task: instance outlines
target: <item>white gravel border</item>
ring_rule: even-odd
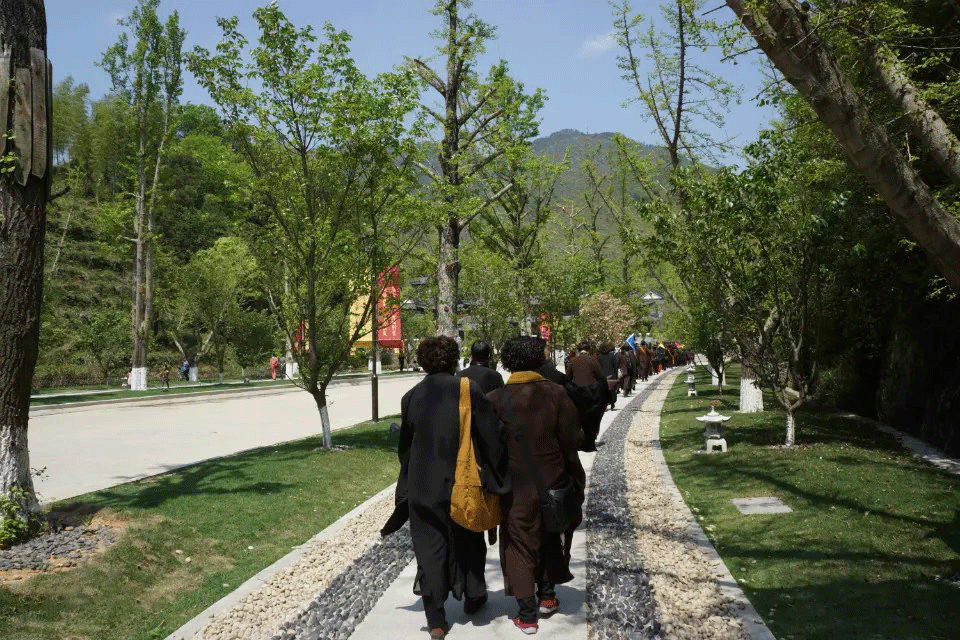
[[[261,571],[168,636],[166,640],[254,639],[271,637],[282,624],[295,617],[317,594],[379,538],[379,530],[393,509],[395,483],[368,499],[303,544]]]
[[[666,398],[680,370],[655,382],[657,386],[638,411],[628,435],[625,456],[631,511],[638,529],[636,544],[640,563],[649,574],[665,637],[678,639],[731,640],[776,640],[736,582],[682,498],[667,467],[659,441],[660,415]]]
[[[895,428],[867,417],[849,413],[842,416],[867,423],[873,426],[878,430],[894,437],[897,442],[914,456],[954,475],[960,475],[960,460],[946,456],[943,452],[932,445]]]

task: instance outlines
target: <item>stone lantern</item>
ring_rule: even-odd
[[[695,385],[696,381],[695,374],[695,366],[691,364],[687,366],[686,371],[687,373],[686,382],[688,386],[688,397],[698,395]]]
[[[724,437],[723,428],[723,423],[729,420],[732,416],[723,416],[716,411],[716,407],[712,407],[708,414],[695,418],[699,421],[705,424],[705,451],[712,454],[718,447],[722,453],[727,451],[727,443]]]

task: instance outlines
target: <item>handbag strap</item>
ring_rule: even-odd
[[[522,428],[511,420],[513,415],[511,395],[508,384],[503,391],[503,419],[509,429],[512,430],[514,438],[518,445],[528,467],[535,484],[541,503],[546,505],[549,501],[539,469],[528,443]]]
[[[459,436],[457,462],[455,469],[455,484],[464,485],[473,484],[467,476],[467,470],[462,463],[475,460],[471,435],[471,414],[470,381],[467,377],[460,377],[459,409]]]

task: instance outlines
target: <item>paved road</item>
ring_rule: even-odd
[[[281,390],[256,390],[247,394],[187,395],[110,405],[81,405],[67,408],[37,407],[32,410],[29,431],[31,468],[47,468],[46,476],[36,480],[35,485],[43,503],[66,498],[167,471],[187,464],[244,450],[310,436],[321,432],[319,414],[311,396],[302,390],[294,388]],[[329,412],[333,429],[341,429],[371,418],[370,380],[360,380],[336,384],[328,389]],[[380,380],[379,404],[381,417],[399,413],[401,396],[420,379],[419,375]]]

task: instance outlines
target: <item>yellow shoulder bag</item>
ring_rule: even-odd
[[[460,432],[455,477],[451,498],[451,519],[465,529],[476,532],[483,532],[498,525],[500,520],[499,500],[498,496],[484,491],[482,485],[471,434],[471,418],[470,379],[462,376],[460,384],[459,419]]]

